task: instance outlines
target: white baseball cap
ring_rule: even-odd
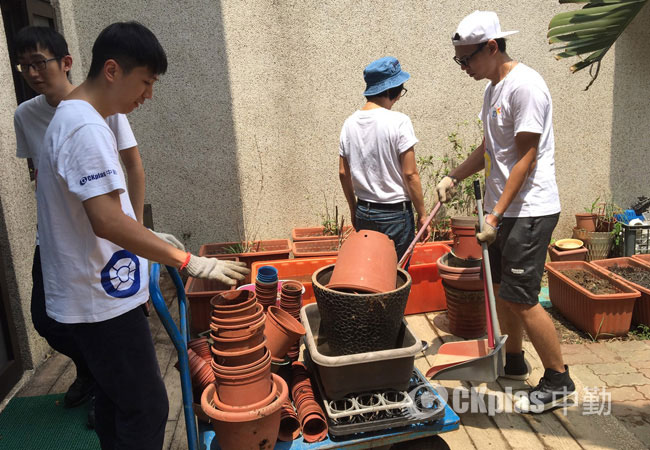
[[[519,32],[513,31],[502,32],[497,14],[491,11],[479,11],[477,10],[465,17],[460,23],[456,31],[452,37],[453,46],[478,44],[493,39],[501,38]]]

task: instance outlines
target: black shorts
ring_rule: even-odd
[[[488,247],[493,283],[500,283],[498,296],[510,302],[534,305],[538,303],[538,299],[547,251],[553,232],[559,218],[559,213],[551,215],[538,217],[504,218],[501,222],[495,242]]]

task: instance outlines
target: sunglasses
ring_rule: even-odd
[[[487,42],[482,42],[484,43],[480,43],[478,47],[475,51],[468,55],[460,58],[456,56],[453,57],[453,59],[458,65],[463,66],[469,67],[470,61],[473,57],[477,54],[486,46]]]

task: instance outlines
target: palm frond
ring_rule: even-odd
[[[591,86],[598,76],[601,60],[617,39],[649,0],[559,0],[560,4],[573,3],[585,3],[581,9],[558,14],[550,21],[548,34],[549,44],[561,44],[551,48],[551,51],[557,51],[556,60],[577,56],[582,60],[570,67],[570,71],[574,73],[588,67],[592,78],[585,90]],[[584,59],[579,55],[590,54]]]

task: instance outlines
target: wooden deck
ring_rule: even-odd
[[[586,449],[646,449],[649,444],[643,442],[612,415],[584,415],[580,407],[568,408],[566,415],[560,410],[538,415],[525,415],[513,413],[502,413],[491,415],[468,412],[460,414],[461,426],[459,430],[440,435],[452,449],[524,449],[528,450],[555,449],[571,450]],[[162,374],[166,384],[170,405],[164,449],[187,449],[187,443],[182,408],[180,382],[177,370],[173,367],[177,359],[174,347],[153,310],[150,322]],[[17,395],[30,396],[64,392],[71,383],[75,375],[74,366],[68,358],[55,353],[39,367],[32,378]],[[416,360],[416,365],[423,373],[431,366],[432,356],[443,342],[458,340],[448,332],[445,312],[410,316],[406,319],[417,336],[431,344]],[[500,379],[496,382],[487,384],[475,384],[444,381],[439,383],[449,390],[450,396],[453,388],[485,388],[487,396],[498,395],[508,386],[516,390],[528,386],[524,383]],[[534,368],[529,383],[536,383],[543,373],[542,366],[532,346],[525,342],[526,357]],[[177,308],[173,299],[171,286],[165,282],[162,295],[171,299],[171,312],[177,316]],[[572,374],[579,393],[589,380],[582,381]]]

